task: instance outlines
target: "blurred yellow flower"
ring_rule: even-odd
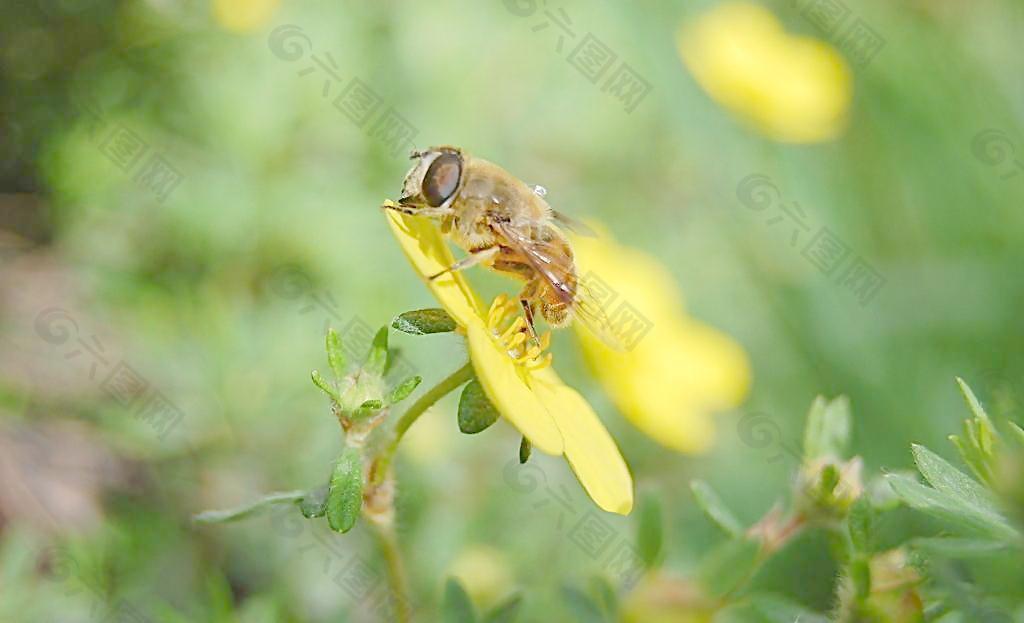
[[[632,348],[623,352],[612,349],[579,323],[574,323],[586,360],[618,408],[641,430],[667,447],[684,452],[699,452],[707,449],[713,441],[714,428],[709,415],[714,411],[737,406],[746,395],[750,381],[749,361],[741,347],[725,334],[687,317],[678,286],[666,268],[649,254],[619,244],[595,225],[601,236],[573,238],[580,275],[594,274],[618,295],[618,300],[627,301],[650,322],[650,329]]]
[[[387,210],[386,214],[390,228],[416,272],[423,278],[434,295],[466,335],[470,357],[476,376],[490,401],[537,449],[550,454],[563,454],[589,496],[604,510],[628,515],[633,505],[632,479],[616,444],[584,398],[563,383],[550,366],[551,354],[543,354],[551,335],[542,336],[539,346],[526,340],[524,319],[517,314],[518,304],[501,295],[486,309],[460,272],[448,272],[433,280],[426,279],[454,264],[454,258],[436,226],[428,220]]]
[[[495,602],[507,593],[513,581],[504,555],[500,550],[484,545],[474,545],[461,552],[452,564],[450,570],[450,575],[459,579],[474,603],[482,603]]]
[[[280,0],[214,0],[212,6],[213,15],[217,23],[226,30],[243,33],[252,32],[263,26],[270,20],[278,5]]]
[[[802,143],[829,140],[839,135],[845,129],[852,92],[852,76],[845,62],[832,46],[816,39],[787,34],[773,14],[763,7],[747,3],[730,3],[716,7],[679,31],[677,41],[680,55],[700,85],[719,103],[751,123],[765,135],[781,141]]]

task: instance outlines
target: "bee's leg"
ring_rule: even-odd
[[[534,311],[532,306],[526,298],[520,298],[520,303],[523,308],[527,328],[533,342],[539,345],[539,340],[535,329],[534,320]]]
[[[491,247],[476,251],[471,253],[466,257],[456,262],[447,268],[427,278],[431,281],[441,276],[450,272],[456,272],[488,260],[494,257],[501,248],[496,245]]]
[[[453,210],[449,207],[419,207],[400,205],[389,200],[382,204],[380,208],[393,210],[404,214],[431,217],[441,217],[453,214]]]

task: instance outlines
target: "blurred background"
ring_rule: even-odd
[[[399,312],[436,305],[395,244],[377,206],[398,195],[412,147],[455,144],[547,189],[549,202],[563,213],[601,223],[617,242],[655,257],[679,284],[687,318],[729,335],[749,360],[749,390],[737,407],[714,412],[715,435],[697,452],[678,452],[647,436],[621,414],[568,330],[555,336],[555,368],[589,399],[621,447],[641,494],[659,498],[666,513],[666,567],[686,575],[716,534],[692,501],[688,483],[699,476],[713,484],[745,522],[757,520],[785,491],[799,458],[791,454],[815,394],[850,396],[854,447],[869,473],[910,468],[912,441],[942,450],[965,414],[952,378],[965,377],[997,418],[1019,419],[1024,386],[1024,122],[1024,58],[1019,53],[1024,7],[1012,1],[806,0],[730,6],[715,2],[355,2],[35,0],[0,10],[0,621],[92,621],[112,608],[158,621],[376,621],[366,602],[384,569],[365,527],[339,538],[322,526],[275,513],[228,526],[194,526],[191,514],[323,482],[342,441],[322,395],[309,381],[309,370],[324,367],[323,334],[328,325],[341,330],[354,355]],[[460,575],[477,604],[493,604],[516,589],[525,592],[524,621],[563,620],[561,588],[608,569],[608,557],[573,539],[572,526],[596,512],[562,459],[535,455],[532,484],[507,473],[520,440],[505,423],[476,437],[459,434],[452,395],[417,422],[399,454],[399,532],[417,605],[431,621],[445,575]],[[761,583],[814,610],[829,609],[835,569],[811,537],[787,551]],[[407,363],[430,387],[464,362],[464,346],[455,337],[392,337]],[[636,518],[601,515],[611,543],[631,542]],[[470,271],[484,290],[512,292],[513,282]],[[768,437],[744,434],[744,416],[769,422]],[[72,554],[56,565],[54,547]]]

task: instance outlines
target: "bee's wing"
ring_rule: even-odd
[[[536,228],[519,228],[507,222],[498,226],[509,246],[519,253],[545,280],[560,299],[574,310],[573,317],[609,347],[617,351],[627,351],[627,340],[609,315],[611,304],[618,296],[600,279],[589,280],[578,276],[571,258],[567,258],[552,242],[545,241],[530,233]],[[567,284],[562,277],[567,274],[576,276],[575,283]]]
[[[586,237],[597,237],[598,235],[593,229],[581,221],[556,210],[552,209],[552,216],[557,223],[576,234]]]

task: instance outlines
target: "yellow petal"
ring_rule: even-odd
[[[563,453],[563,437],[555,421],[526,384],[513,360],[498,345],[480,319],[466,325],[470,357],[477,377],[487,396],[502,416],[509,420],[535,447],[544,452],[556,455]]]
[[[532,375],[531,384],[537,396],[556,420],[559,427],[563,432],[565,456],[581,484],[597,505],[604,510],[624,515],[631,511],[633,504],[633,486],[632,479],[624,460],[614,441],[588,402],[575,390],[565,385],[553,370],[547,368]]]
[[[461,273],[447,273],[433,280],[427,280],[429,276],[437,274],[454,264],[455,260],[438,228],[428,219],[399,213],[393,210],[385,210],[387,221],[400,246],[415,270],[425,282],[436,298],[446,310],[460,325],[465,326],[475,322],[479,323],[483,307]]]

